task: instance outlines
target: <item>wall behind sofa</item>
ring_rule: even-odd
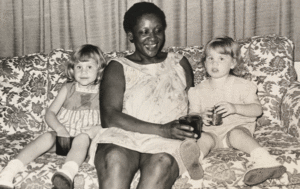
[[[20,55],[37,52],[43,52],[48,53],[55,48],[60,48],[71,49],[84,43],[91,43],[100,46],[105,52],[132,49],[132,45],[128,41],[122,27],[123,16],[127,9],[140,0],[37,0],[0,0],[0,47],[1,45],[0,57]],[[168,26],[166,31],[167,37],[166,42],[166,46],[188,46],[204,44],[214,36],[223,35],[227,35],[237,39],[258,35],[263,35],[272,33],[287,36],[295,42],[296,46],[296,59],[300,60],[300,29],[300,1],[296,0],[147,0],[158,5],[166,14]]]

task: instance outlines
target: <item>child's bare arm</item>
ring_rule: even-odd
[[[225,117],[231,114],[237,114],[249,117],[257,117],[261,115],[262,113],[262,107],[258,101],[256,104],[256,102],[248,104],[234,104],[227,102],[221,102],[215,105],[217,106],[216,111],[223,114],[222,117]]]
[[[261,115],[262,113],[262,107],[258,98],[257,91],[257,86],[252,83],[244,84],[242,83],[239,87],[239,88],[242,92],[241,93],[241,103],[235,104],[227,102],[220,102],[215,105],[216,106],[220,106],[216,109],[218,113],[223,113],[223,117],[225,117],[231,114],[237,114],[248,117],[257,117]]]
[[[64,85],[59,92],[57,96],[50,106],[46,111],[45,118],[45,120],[50,127],[55,131],[56,131],[58,136],[70,136],[68,132],[64,126],[59,122],[56,116],[58,112],[62,106],[66,98],[67,94],[67,89]]]

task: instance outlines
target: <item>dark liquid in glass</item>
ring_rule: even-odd
[[[189,115],[185,116],[179,118],[179,123],[181,124],[188,125],[194,128],[193,132],[198,135],[197,139],[199,139],[201,137],[202,127],[202,118],[200,116],[194,115]]]

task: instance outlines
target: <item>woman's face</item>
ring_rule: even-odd
[[[132,40],[135,46],[137,54],[138,53],[139,53],[144,56],[149,57],[151,58],[156,56],[161,50],[164,44],[165,40],[165,29],[163,26],[161,19],[157,16],[153,14],[146,14],[137,20],[137,22],[133,29],[133,31],[128,33],[130,40]]]

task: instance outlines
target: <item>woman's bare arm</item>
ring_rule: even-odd
[[[180,62],[180,64],[183,68],[185,71],[186,78],[186,82],[187,88],[186,86],[186,91],[188,91],[190,87],[194,87],[194,77],[192,68],[189,62],[186,57],[183,57]]]

